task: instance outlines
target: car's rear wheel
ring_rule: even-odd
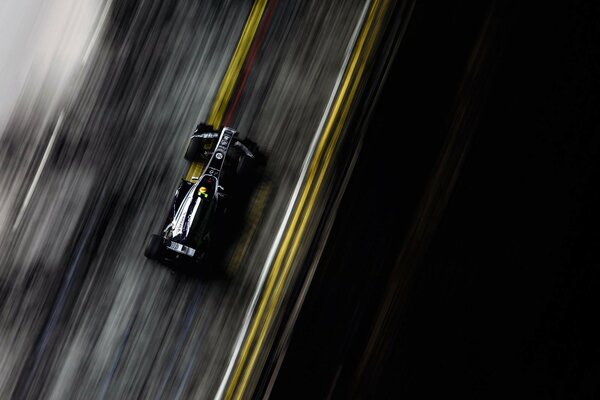
[[[144,252],[145,257],[150,259],[155,260],[159,259],[161,255],[162,241],[162,237],[159,235],[152,234]]]

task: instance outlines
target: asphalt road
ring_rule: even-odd
[[[280,224],[309,146],[330,97],[343,62],[344,54],[365,1],[277,1],[229,123],[258,143],[268,157],[265,175],[250,205],[242,234],[224,260],[226,276],[209,282],[174,275],[165,268],[146,260],[142,254],[147,236],[159,230],[173,192],[186,167],[183,154],[189,133],[207,116],[253,2],[249,1],[127,1],[107,3],[61,1],[56,3],[60,10],[23,12],[14,17],[31,26],[54,16],[64,29],[62,36],[39,42],[46,51],[37,59],[16,58],[31,68],[12,98],[4,99],[0,134],[0,394],[0,398],[212,398],[218,390],[260,273]],[[0,9],[3,19],[13,11],[9,4]],[[46,69],[35,69],[43,57]]]

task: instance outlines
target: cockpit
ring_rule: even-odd
[[[198,182],[198,190],[197,194],[204,200],[211,200],[214,195],[215,191],[216,180],[213,176],[206,175]]]

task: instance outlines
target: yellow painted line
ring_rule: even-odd
[[[238,399],[244,396],[250,377],[274,318],[286,283],[321,187],[332,159],[355,96],[378,34],[390,0],[374,0],[370,7],[368,15],[354,49],[350,63],[346,71],[332,110],[309,168],[309,172],[300,199],[275,260],[249,332],[244,342],[236,367],[226,391],[226,399]]]
[[[253,6],[235,51],[233,57],[225,74],[216,98],[208,118],[208,123],[216,127],[220,125],[228,103],[230,99],[244,62],[267,4],[267,0],[257,0]]]
[[[252,42],[265,10],[268,0],[256,0],[251,10],[229,65],[224,76],[207,120],[208,124],[213,126],[217,129],[220,127],[226,108],[230,100]],[[190,165],[184,179],[190,182],[196,181],[195,177],[199,177],[203,171],[204,163],[195,162]]]

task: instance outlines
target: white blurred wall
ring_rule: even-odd
[[[82,67],[85,54],[93,44],[92,39],[97,28],[100,15],[105,5],[105,0],[0,0],[0,136],[20,97],[26,102],[39,96],[44,96],[43,104],[50,110],[59,98],[63,95],[71,77]]]

